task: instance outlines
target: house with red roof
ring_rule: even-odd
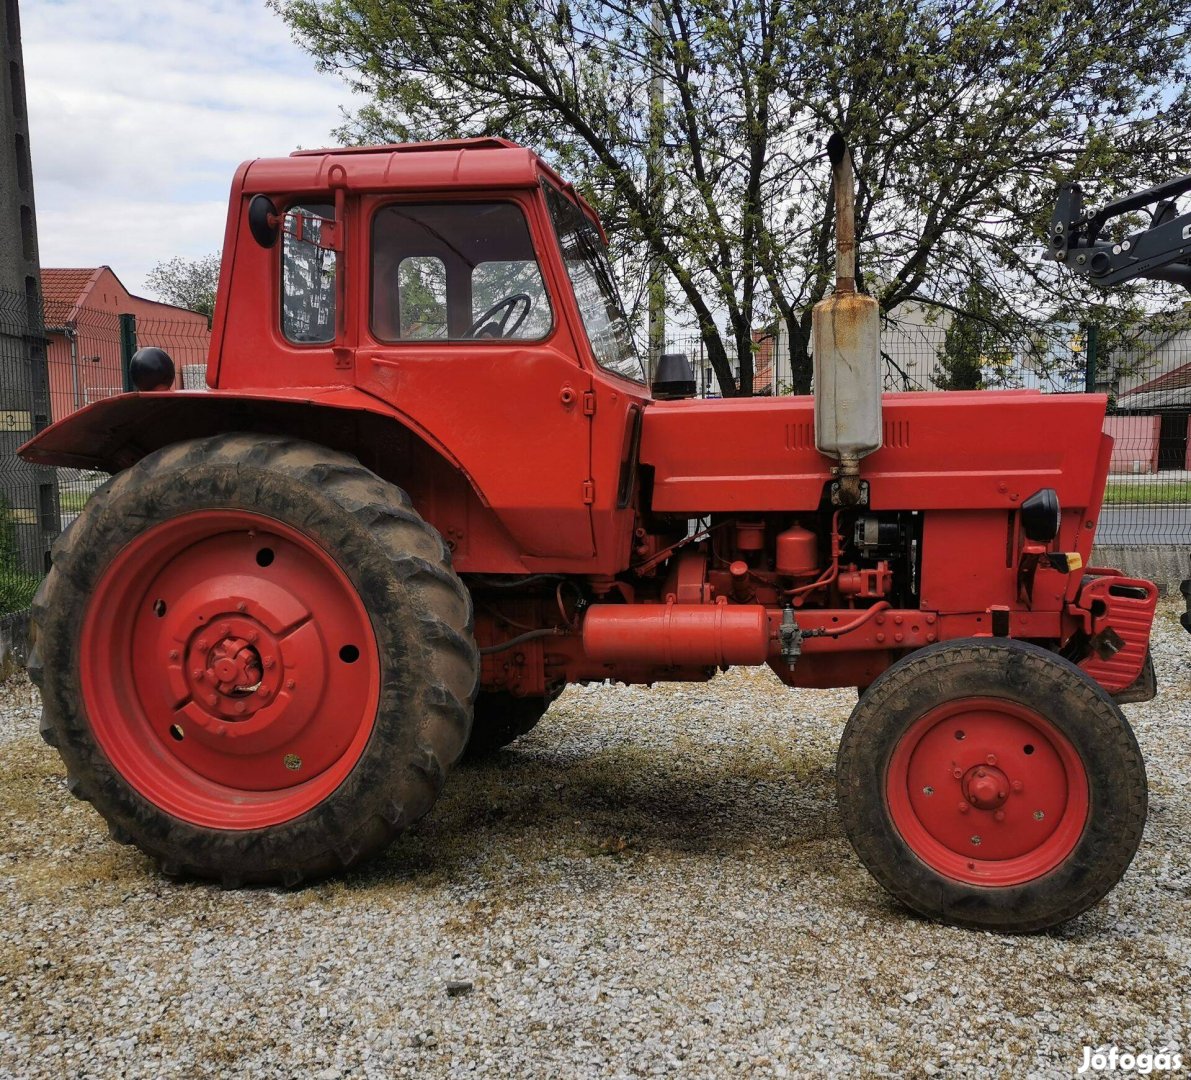
[[[41,270],[52,417],[55,422],[91,402],[124,391],[121,345],[121,315],[135,316],[137,346],[163,347],[174,360],[180,386],[202,381],[200,373],[205,366],[211,337],[206,315],[129,293],[109,266],[89,268],[45,268]]]
[[[1152,427],[1153,443],[1153,471],[1168,469],[1191,469],[1191,361],[1140,384],[1119,396],[1116,402],[1116,411],[1135,423],[1147,423]]]

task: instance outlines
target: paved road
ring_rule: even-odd
[[[1103,545],[1162,544],[1179,544],[1191,548],[1191,505],[1185,503],[1153,506],[1115,505],[1103,508],[1098,525],[1096,542]]]

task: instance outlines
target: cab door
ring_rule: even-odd
[[[361,228],[369,271],[369,300],[361,317],[355,363],[357,386],[392,405],[457,461],[518,546],[527,569],[586,570],[594,553],[591,513],[591,450],[592,380],[578,361],[575,343],[559,305],[560,285],[542,252],[543,224],[532,192],[488,196],[372,198],[362,200]]]

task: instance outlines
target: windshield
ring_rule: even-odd
[[[623,312],[604,244],[595,226],[579,207],[550,184],[543,183],[549,209],[586,332],[596,359],[603,368],[639,382],[644,382],[644,374],[628,324]]]

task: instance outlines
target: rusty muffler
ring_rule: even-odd
[[[855,183],[851,154],[843,137],[836,133],[828,140],[827,151],[832,165],[836,229],[836,283],[834,293],[813,308],[813,352],[815,391],[815,438],[818,451],[839,461],[833,471],[837,478],[832,493],[834,503],[850,506],[864,501],[860,475],[860,459],[880,448],[882,442],[880,338],[879,305],[875,298],[856,292],[855,231]]]

